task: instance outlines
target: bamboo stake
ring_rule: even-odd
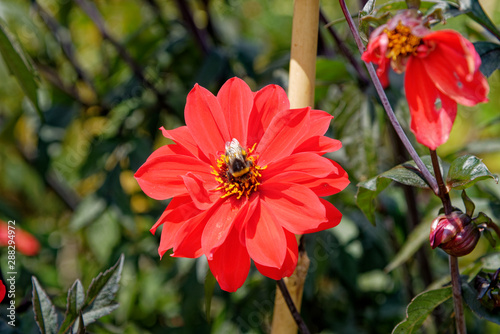
[[[301,108],[309,106],[313,107],[314,99],[317,46],[319,21],[319,0],[295,0],[294,7],[291,48],[291,56],[289,72],[289,79],[288,96],[291,108]],[[279,289],[277,287],[271,332],[273,334],[292,334],[297,333],[297,326]],[[304,284],[309,265],[309,259],[304,251],[300,251],[297,267],[294,273],[291,277],[284,279],[296,308],[300,311]]]

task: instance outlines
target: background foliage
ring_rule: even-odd
[[[17,253],[17,298],[19,326],[12,332],[38,333],[31,308],[31,276],[35,275],[58,309],[66,309],[66,292],[78,277],[86,289],[97,274],[116,263],[121,253],[125,254],[117,310],[87,328],[93,333],[263,333],[269,329],[276,285],[253,268],[243,288],[229,295],[216,287],[209,318],[205,318],[204,287],[207,260],[176,259],[166,256],[160,261],[157,252],[159,237],[148,232],[166,205],[145,197],[132,176],[155,148],[168,143],[157,128],[173,128],[183,124],[183,111],[186,95],[196,82],[216,92],[226,79],[239,75],[255,90],[273,82],[286,87],[293,6],[292,0],[192,0],[188,1],[128,0],[89,1],[85,0],[5,0],[0,3],[0,26],[24,60],[16,72],[4,57],[0,64],[0,220],[14,220],[38,239],[42,247],[38,255],[30,257]],[[409,301],[436,280],[446,284],[447,255],[440,250],[431,251],[428,242],[428,227],[440,208],[439,200],[428,190],[416,190],[393,184],[376,197],[375,228],[355,204],[356,184],[408,160],[377,102],[349,32],[336,2],[323,0],[324,23],[335,20],[329,28],[321,25],[317,69],[316,106],[335,116],[328,134],[343,141],[343,149],[330,155],[348,171],[352,185],[331,199],[344,215],[342,223],[333,229],[305,237],[311,264],[304,292],[303,315],[312,332],[335,333],[389,333],[404,317]],[[437,151],[446,162],[466,153],[479,156],[492,173],[500,173],[500,71],[494,71],[489,78],[491,102],[471,108],[461,106],[449,142]],[[500,221],[500,187],[492,180],[476,184],[468,192],[479,210]],[[446,28],[454,28],[473,41],[493,41],[492,36],[465,14],[447,20]],[[388,92],[401,122],[408,128],[409,118],[406,103],[402,98],[402,77],[393,76]],[[468,328],[471,333],[495,333],[499,325],[475,318],[467,309]],[[427,327],[441,332],[451,327],[451,306],[445,303],[438,311],[438,321]],[[482,240],[476,251],[459,260],[463,269],[484,254],[498,251]],[[421,247],[417,254],[384,271],[404,245],[414,249]],[[500,23],[500,6],[497,0],[486,0],[481,3],[493,22]],[[454,205],[463,208],[458,190],[451,193]],[[407,239],[414,228],[420,228],[420,239]],[[2,249],[0,261],[4,276],[7,252]],[[352,13],[359,11],[358,3],[350,3]],[[428,154],[423,146],[415,145],[421,155]],[[342,42],[340,49],[331,30]],[[489,267],[500,267],[498,261]]]

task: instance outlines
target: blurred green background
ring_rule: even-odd
[[[160,261],[157,251],[159,236],[148,232],[167,204],[145,197],[132,175],[155,148],[170,142],[161,135],[158,127],[173,128],[183,125],[183,111],[186,95],[196,82],[215,93],[230,76],[242,77],[254,91],[272,82],[286,88],[293,8],[293,0],[102,0],[98,1],[44,0],[1,0],[0,22],[17,48],[25,53],[36,74],[38,104],[44,115],[43,121],[2,60],[0,66],[0,220],[16,220],[18,225],[35,236],[42,245],[38,255],[30,257],[17,253],[17,305],[28,305],[18,312],[18,333],[38,333],[29,304],[31,296],[31,275],[35,275],[60,309],[65,309],[66,292],[77,277],[87,288],[92,278],[116,262],[121,252],[126,255],[118,301],[121,307],[88,328],[93,333],[264,333],[269,331],[276,283],[252,269],[244,286],[232,295],[216,288],[209,319],[205,319],[204,282],[207,268],[206,259],[179,259],[166,256]],[[352,185],[330,199],[345,216],[337,228],[305,237],[311,263],[304,294],[302,313],[312,332],[333,333],[389,333],[405,316],[405,308],[411,298],[448,273],[447,256],[440,250],[432,250],[425,239],[420,253],[387,275],[383,270],[406,241],[410,232],[420,221],[429,224],[440,208],[439,200],[428,191],[407,189],[393,184],[377,198],[377,227],[371,225],[355,204],[356,184],[407,160],[373,92],[339,49],[330,31],[321,25],[318,49],[316,107],[335,116],[328,134],[342,141],[343,149],[330,155],[348,171]],[[489,79],[491,90],[489,103],[470,108],[459,106],[459,114],[449,142],[437,151],[446,162],[466,152],[480,156],[493,173],[500,173],[500,74],[497,70]],[[500,188],[494,181],[482,182],[469,190],[479,209],[500,221]],[[492,39],[480,26],[465,16],[449,19],[445,28],[455,28],[473,41]],[[406,103],[402,96],[402,76],[394,76],[388,93],[401,122],[408,130],[409,118]],[[359,55],[345,23],[340,20],[331,25],[359,65]],[[470,333],[496,333],[500,326],[474,318],[469,312],[467,316]],[[321,5],[327,21],[343,18],[337,2],[322,0]],[[492,22],[500,23],[500,3],[495,0],[481,1]],[[463,267],[494,248],[482,240],[477,250],[459,261]],[[451,304],[443,308],[441,328],[451,328]],[[6,275],[7,249],[1,249],[0,267]],[[463,208],[458,191],[451,193],[455,205]],[[415,145],[421,155],[429,154],[423,146]],[[352,1],[351,11],[356,14],[360,6]]]

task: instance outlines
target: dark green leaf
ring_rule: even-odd
[[[216,280],[214,276],[211,272],[208,268],[205,280],[205,301],[206,315],[206,319],[210,322],[211,317],[210,313],[211,307],[211,303],[215,286],[216,282]]]
[[[22,59],[27,59],[25,54],[21,53],[20,49],[15,48],[4,27],[0,23],[0,53],[8,68],[11,74],[15,76],[18,82],[26,95],[32,103],[42,119],[43,119],[43,115],[40,110],[38,105],[37,90],[37,85],[34,78],[33,69]]]
[[[484,11],[480,4],[478,0],[460,0],[461,9],[464,11],[467,11],[467,14],[478,23],[480,24],[494,35],[500,40],[500,33],[496,27],[491,21]]]
[[[58,323],[58,317],[55,308],[50,299],[39,283],[36,277],[32,276],[32,285],[33,283],[32,298],[33,310],[35,315],[35,319],[42,334],[53,334],[57,333]]]
[[[83,287],[80,281],[76,280],[75,282],[68,292],[67,303],[67,307],[66,311],[65,318],[59,330],[58,334],[66,333],[72,326],[78,317],[82,308],[84,302],[85,296]]]
[[[80,310],[78,320],[79,318],[78,325],[78,331],[77,329],[76,334],[86,334],[87,332],[84,324],[84,320],[82,314],[82,313]]]
[[[453,161],[450,167],[446,180],[448,188],[452,188],[460,190],[465,189],[473,185],[477,182],[484,179],[493,178],[498,184],[498,177],[490,173],[488,169],[480,159],[471,155],[464,155]]]
[[[498,44],[484,41],[481,41],[473,43],[476,50],[481,58],[481,63],[480,70],[487,78],[496,70],[500,67],[500,45]]]
[[[374,213],[375,209],[375,205],[374,201],[377,195],[382,191],[390,184],[392,180],[405,185],[423,188],[429,188],[422,175],[413,161],[408,161],[393,168],[371,179],[358,184],[358,191],[356,197],[356,203],[371,222],[375,225],[375,218]],[[421,159],[432,174],[433,174],[432,164],[430,156],[425,156]],[[443,167],[442,162],[439,166]]]
[[[420,294],[413,298],[407,308],[407,317],[395,327],[392,333],[397,334],[401,333],[408,334],[417,333],[424,321],[433,310],[438,306],[452,297],[452,288],[449,287],[427,291]]]
[[[484,307],[482,303],[477,299],[478,293],[473,286],[473,282],[469,283],[462,283],[462,290],[464,301],[473,313],[478,317],[495,323],[500,325],[500,313],[488,309],[488,308]]]
[[[461,196],[466,210],[466,214],[470,217],[472,217],[473,214],[475,209],[475,205],[472,200],[468,197],[464,189],[462,192]]]
[[[88,289],[84,305],[86,307],[92,304],[91,310],[95,310],[101,308],[111,305],[119,288],[119,283],[123,266],[124,257],[123,253],[115,265],[103,273],[100,273],[97,277],[93,279]]]
[[[358,184],[358,190],[356,196],[356,203],[363,212],[370,222],[375,225],[375,199],[378,194],[382,191],[391,183],[391,179],[376,177],[366,181]]]
[[[430,226],[431,222],[427,220],[427,221],[424,220],[412,231],[403,245],[399,251],[389,264],[383,269],[388,273],[399,266],[404,263],[409,259],[413,257],[414,255],[426,241],[428,242],[429,238]]]

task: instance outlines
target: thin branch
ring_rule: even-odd
[[[436,180],[432,175],[416,152],[397,119],[386,95],[378,77],[372,64],[365,62],[372,81],[379,96],[382,104],[395,130],[406,149],[414,161],[432,190],[436,194],[438,194],[439,190]],[[356,43],[361,54],[364,52],[364,46],[360,36],[351,17],[344,0],[339,0],[343,12]]]
[[[449,264],[452,286],[453,297],[455,316],[456,332],[459,334],[466,334],[466,329],[461,292],[461,282],[458,265],[457,257],[449,255]],[[449,194],[445,184],[444,183],[440,168],[438,157],[435,150],[430,150],[431,159],[439,190],[438,196],[439,196],[442,202],[444,209],[446,215],[451,214],[453,210]]]
[[[459,273],[458,262],[457,257],[449,255],[449,264],[451,277],[453,298],[455,315],[456,333],[459,334],[467,334],[462,300],[461,289],[461,281]]]
[[[360,84],[364,87],[368,86],[369,80],[365,73],[356,59],[344,42],[340,37],[332,25],[328,25],[329,20],[326,16],[320,7],[320,20],[324,25],[324,26],[334,39],[337,46],[340,51],[354,68],[358,75],[358,79],[360,80]]]
[[[445,184],[444,183],[440,168],[439,162],[437,154],[435,150],[430,150],[430,154],[433,168],[439,190],[438,196],[439,196],[443,204],[444,210],[446,215],[450,214],[453,210],[449,194]]]
[[[36,0],[32,0],[32,5],[38,13],[45,23],[48,28],[55,37],[59,42],[64,53],[71,64],[75,70],[79,78],[85,82],[93,92],[97,96],[95,88],[90,78],[87,74],[83,69],[78,61],[75,56],[75,50],[71,38],[69,31],[64,27],[59,24],[55,18],[42,7],[41,7]]]
[[[75,1],[94,23],[100,32],[103,38],[112,44],[118,52],[119,55],[131,69],[135,75],[145,86],[153,91],[157,97],[160,104],[166,107],[164,94],[159,91],[151,81],[146,78],[141,67],[133,58],[127,50],[115,39],[111,35],[105,25],[105,22],[100,13],[93,3],[90,3],[86,0],[75,0]]]
[[[176,0],[177,5],[181,14],[189,29],[194,36],[196,41],[204,55],[207,55],[209,51],[209,45],[206,36],[206,31],[197,27],[194,21],[193,16],[186,0]]]
[[[281,279],[277,281],[278,288],[279,287],[281,292],[290,311],[292,316],[296,323],[299,329],[302,334],[310,334],[310,332],[307,326],[303,320],[294,303],[283,279]]]

